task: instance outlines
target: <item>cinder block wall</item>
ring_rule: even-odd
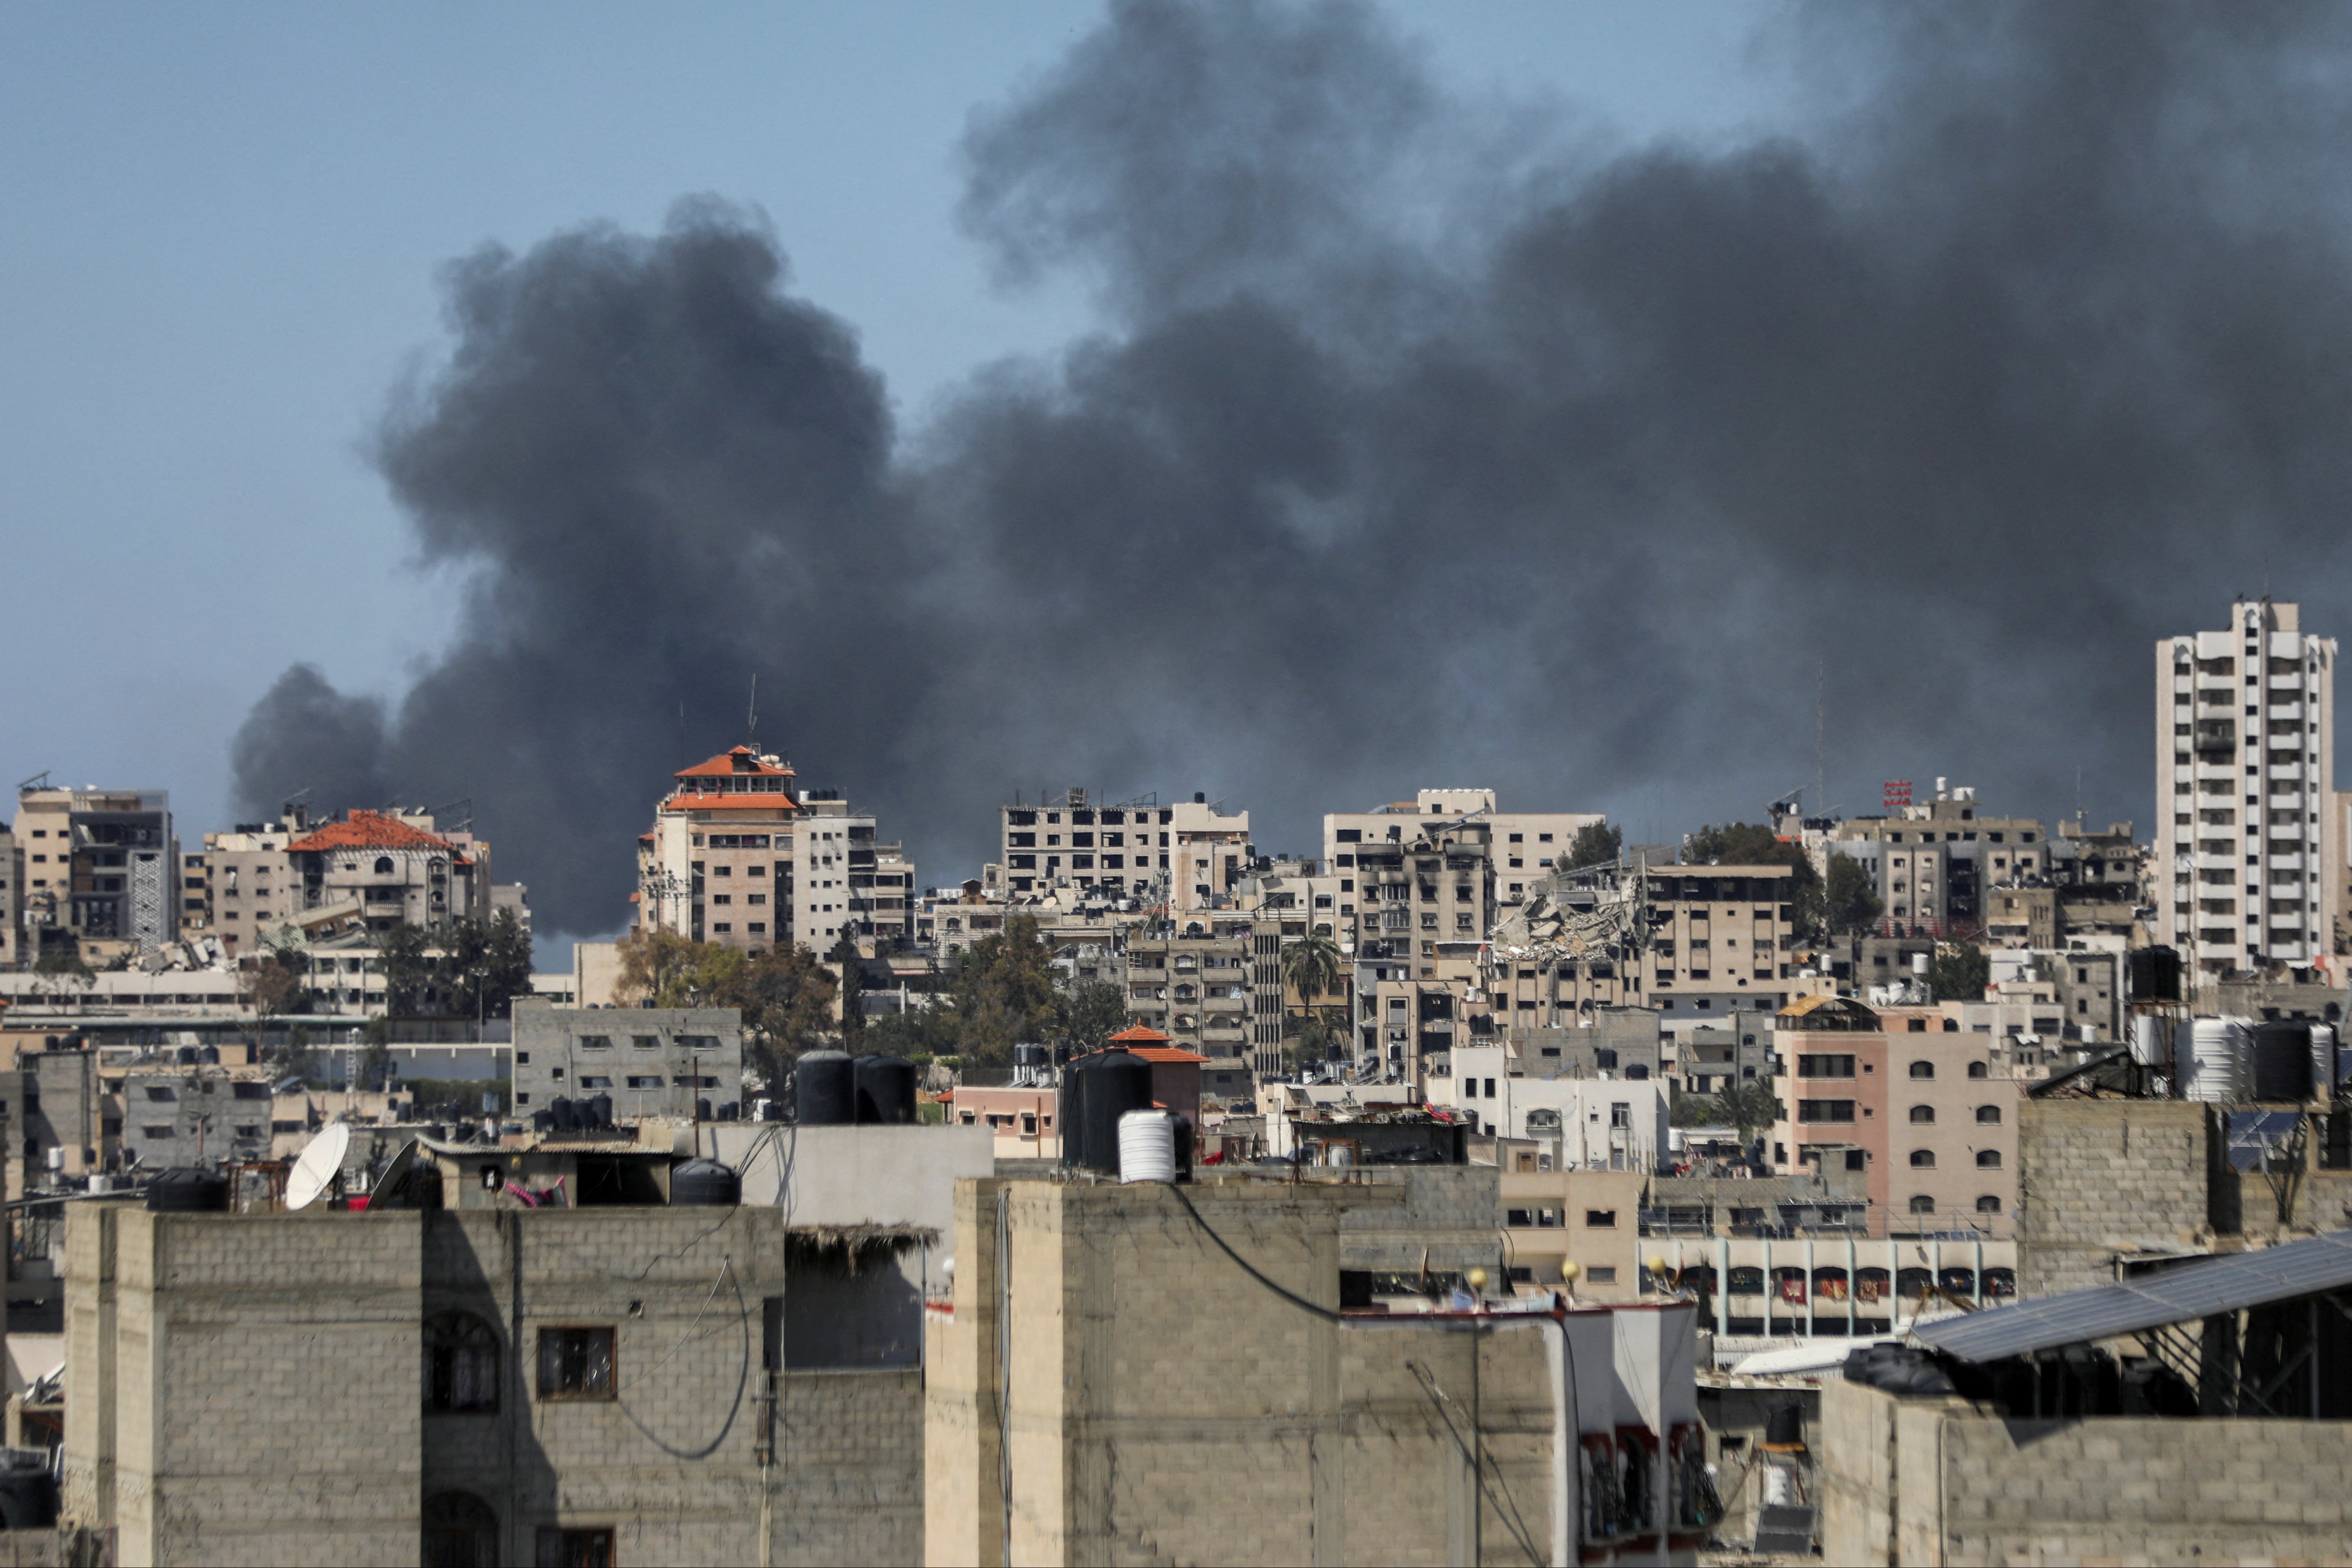
[[[2029,1565],[2127,1562],[2235,1564],[2352,1563],[2352,1426],[2329,1422],[2113,1417],[2079,1421],[2009,1420],[1979,1415],[1958,1400],[1906,1400],[1842,1380],[1824,1385],[1821,1448],[1824,1558],[1829,1562]]]
[[[1553,1411],[1543,1330],[1346,1329],[1282,1301],[1226,1258],[1164,1187],[986,1181],[959,1184],[954,1321],[934,1324],[928,1407],[928,1562],[999,1563],[1006,1528],[997,1451],[997,1191],[1005,1190],[1011,1241],[1010,1423],[1013,1560],[1086,1563],[1445,1563],[1549,1557]],[[1366,1202],[1401,1211],[1404,1195],[1395,1183],[1349,1186],[1234,1182],[1187,1188],[1203,1220],[1258,1270],[1306,1301],[1336,1309],[1344,1210]],[[1491,1463],[1485,1497],[1454,1433],[1475,1423]]]
[[[2020,1294],[2032,1296],[2114,1282],[2110,1260],[2119,1249],[2192,1247],[2210,1240],[2206,1136],[2202,1104],[2174,1101],[2024,1100],[2019,1102]]]

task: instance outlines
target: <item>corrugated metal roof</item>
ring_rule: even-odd
[[[2340,1231],[2277,1247],[2188,1263],[2130,1282],[2063,1294],[1925,1324],[1913,1332],[1917,1343],[1968,1362],[1985,1363],[2064,1345],[2092,1342],[2352,1285],[2352,1231]]]

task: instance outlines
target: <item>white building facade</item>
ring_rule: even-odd
[[[2337,642],[2303,633],[2296,605],[2263,600],[2234,602],[2229,629],[2168,637],[2156,643],[2158,931],[2203,977],[2277,967],[2307,968],[2328,952],[2337,911],[2333,801],[2333,677]]]

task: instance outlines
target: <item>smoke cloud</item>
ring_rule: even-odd
[[[2095,813],[2148,813],[2150,643],[2270,584],[2323,632],[2347,625],[2343,517],[2352,495],[2352,275],[2346,267],[2347,21],[2336,10],[2094,5],[1798,12],[1774,26],[1829,106],[1797,131],[1727,147],[1598,146],[1559,112],[1464,99],[1374,11],[1120,4],[1045,77],[972,120],[961,221],[1009,284],[1067,270],[1098,290],[1104,329],[1050,361],[983,367],[924,428],[898,434],[851,327],[789,292],[782,245],[757,214],[698,200],[651,237],[593,227],[452,267],[446,366],[395,401],[377,453],[429,560],[472,573],[457,641],[389,710],[340,696],[299,665],[257,705],[234,747],[238,793],[256,809],[309,785],[315,806],[472,797],[501,877],[529,880],[543,927],[590,933],[625,918],[634,841],[673,767],[741,738],[744,687],[759,674],[762,740],[883,813],[935,883],[971,873],[1013,789],[1205,791],[1253,810],[1261,843],[1311,849],[1318,817],[1435,784],[1493,783],[1516,805],[1610,810],[1640,836],[1740,814],[1813,777],[1817,671],[1834,801],[1862,810],[1879,776],[1945,773],[1977,784],[1995,808],[2069,811],[2082,768]]]

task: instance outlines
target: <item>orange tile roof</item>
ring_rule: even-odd
[[[356,809],[350,811],[344,821],[328,823],[287,846],[287,852],[320,852],[347,850],[394,850],[448,852],[457,864],[470,864],[449,841],[383,812]]]
[[[679,811],[693,810],[764,810],[781,813],[790,813],[800,809],[788,793],[727,792],[690,793],[680,791],[661,803],[660,810]]]
[[[1138,1042],[1158,1042],[1163,1044],[1170,1042],[1171,1037],[1139,1022],[1108,1037],[1108,1043]]]
[[[1131,1046],[1123,1048],[1150,1062],[1173,1064],[1203,1063],[1209,1061],[1207,1057],[1173,1046]]]
[[[692,767],[678,771],[673,776],[681,779],[711,776],[760,775],[792,777],[794,771],[788,766],[771,766],[761,761],[758,754],[746,746],[738,746]]]

